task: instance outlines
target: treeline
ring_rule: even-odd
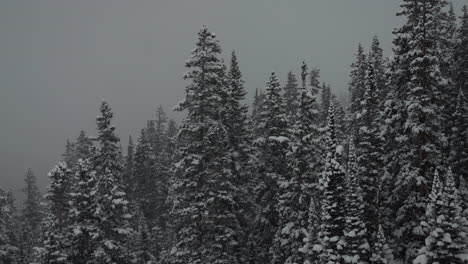
[[[186,97],[175,107],[179,111],[186,111],[186,117],[179,126],[167,118],[162,107],[142,130],[136,143],[130,138],[125,157],[111,123],[113,114],[108,104],[103,101],[97,121],[97,136],[89,137],[83,130],[77,139],[67,143],[64,158],[49,174],[50,182],[43,204],[32,171],[26,174],[26,203],[21,213],[17,213],[11,193],[0,191],[0,253],[3,263],[168,263],[172,264],[301,263],[313,264],[462,263],[467,260],[468,198],[468,103],[464,96],[468,91],[468,8],[464,6],[459,20],[452,6],[441,0],[404,0],[397,15],[405,18],[405,23],[394,30],[394,55],[385,59],[378,38],[374,38],[368,52],[359,44],[350,75],[350,107],[342,106],[326,83],[320,81],[320,71],[302,63],[299,75],[288,72],[286,85],[281,85],[276,74],[272,72],[264,90],[257,90],[250,113],[244,102],[246,91],[236,55],[233,51],[228,65],[224,64],[217,37],[205,27],[199,32],[195,48],[186,64]]]

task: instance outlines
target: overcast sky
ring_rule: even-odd
[[[47,182],[46,174],[60,158],[67,138],[76,138],[81,128],[93,135],[99,102],[104,99],[109,102],[115,113],[115,126],[125,145],[129,134],[136,136],[147,119],[152,119],[157,105],[163,105],[170,116],[172,107],[183,98],[185,83],[182,79],[184,64],[194,46],[196,34],[204,23],[216,33],[220,41],[226,58],[232,49],[236,49],[250,98],[255,88],[263,88],[271,71],[275,70],[283,81],[288,70],[298,72],[302,60],[321,69],[322,80],[331,84],[335,91],[347,90],[349,67],[353,60],[353,54],[360,41],[367,49],[373,35],[378,35],[386,54],[390,55],[392,31],[401,21],[394,15],[399,7],[399,0],[192,0],[1,0],[0,8],[0,187],[18,189],[22,188],[24,171],[31,166],[43,187]],[[458,10],[466,0],[454,0]]]

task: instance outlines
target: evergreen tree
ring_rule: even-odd
[[[68,254],[68,259],[71,263],[78,264],[95,264],[100,263],[96,255],[96,251],[98,247],[98,240],[100,236],[98,224],[99,219],[96,214],[98,208],[97,201],[98,199],[96,191],[97,187],[97,181],[96,174],[89,159],[84,160],[79,160],[76,169],[74,176],[74,184],[70,193],[71,199],[69,215],[69,227],[66,233],[66,241],[69,241]]]
[[[468,107],[462,89],[459,89],[459,93],[457,99],[456,107],[455,111],[452,116],[452,125],[450,137],[450,152],[449,161],[451,165],[452,163],[454,173],[463,177],[468,180],[468,115]]]
[[[35,250],[34,248],[40,245],[42,229],[41,231],[42,216],[43,217],[40,203],[41,201],[41,196],[37,184],[37,179],[31,169],[28,169],[25,175],[25,187],[23,190],[26,196],[21,217],[21,251],[22,263],[29,263],[35,261]]]
[[[130,231],[128,220],[130,216],[127,212],[127,204],[126,195],[123,191],[122,176],[121,152],[118,144],[119,140],[114,131],[115,129],[111,124],[113,114],[109,106],[106,102],[102,102],[100,108],[100,114],[96,120],[98,133],[97,140],[99,148],[93,158],[93,167],[96,172],[97,184],[96,190],[97,204],[95,216],[98,220],[98,228],[99,242],[97,251],[95,253],[100,263],[126,263],[127,254],[125,246],[126,239]]]
[[[423,226],[427,226],[429,233],[425,241],[426,245],[419,250],[419,255],[414,262],[415,264],[426,263],[449,263],[454,264],[463,262],[457,255],[461,253],[466,247],[466,243],[464,239],[465,234],[462,229],[464,219],[461,214],[461,209],[459,205],[459,200],[458,191],[455,186],[455,182],[450,168],[446,176],[446,183],[444,187],[436,171],[433,186],[428,205],[427,214],[428,222],[422,222]]]
[[[67,139],[65,147],[65,151],[64,154],[62,154],[64,162],[68,164],[75,164],[77,160],[76,157],[76,147],[74,143]]]
[[[176,143],[177,138],[178,128],[176,121],[172,119],[170,119],[168,123],[167,131],[168,143],[166,147],[166,150],[167,154],[171,161],[170,163],[172,164],[173,162],[174,155]]]
[[[7,192],[0,188],[0,262],[6,264],[14,264],[18,263],[19,258],[18,254],[19,252],[17,236],[16,232],[17,228],[14,201],[13,196],[11,192]]]
[[[456,31],[455,36],[453,56],[453,80],[455,84],[455,90],[459,89],[463,89],[464,94],[468,94],[468,71],[466,70],[468,67],[468,8],[465,4],[462,9],[462,14],[461,18],[460,25]]]
[[[151,253],[156,251],[152,246],[159,246],[153,243],[158,241],[153,235],[151,231],[151,226],[142,214],[140,210],[136,210],[132,218],[133,219],[134,231],[131,235],[130,246],[130,255],[131,263],[158,263],[158,258]]]
[[[266,91],[263,111],[260,118],[261,122],[258,127],[262,134],[254,140],[257,154],[256,159],[256,165],[257,169],[256,174],[254,194],[259,208],[251,234],[250,244],[252,249],[252,261],[259,263],[269,263],[273,261],[280,261],[283,256],[276,255],[280,253],[272,247],[273,239],[275,234],[278,229],[278,183],[289,178],[288,173],[286,157],[288,150],[288,136],[287,125],[284,102],[282,97],[280,84],[275,73],[273,71],[266,85]]]
[[[355,55],[356,57],[355,62],[351,65],[351,69],[349,87],[351,102],[350,112],[354,115],[357,113],[361,112],[361,100],[363,97],[365,89],[365,80],[367,65],[367,60],[364,51],[363,47],[359,43],[357,52]],[[352,131],[354,133],[356,132],[356,128],[353,128]]]
[[[292,72],[293,71],[289,71],[287,75],[287,81],[286,85],[283,89],[284,91],[283,95],[284,93],[285,108],[286,116],[288,116],[288,120],[290,120],[293,122],[295,121],[290,119],[292,119],[296,116],[297,110],[299,106],[299,97],[300,95],[296,77],[295,76]]]
[[[127,150],[127,154],[125,159],[125,163],[123,180],[125,191],[130,201],[134,199],[132,190],[134,182],[133,183],[134,177],[135,162],[134,157],[135,147],[133,141],[133,139],[131,135],[129,135]]]
[[[228,97],[224,67],[219,57],[221,49],[214,35],[205,26],[198,34],[198,41],[190,59],[185,64],[189,70],[184,79],[192,81],[186,88],[186,97],[178,106],[178,111],[187,110],[188,114],[179,131],[176,155],[175,170],[168,199],[171,204],[171,226],[174,237],[168,259],[168,263],[239,263],[243,261],[238,248],[241,239],[239,238],[240,226],[236,216],[238,198],[233,173],[223,168],[228,167],[226,129],[223,123],[223,118],[227,110],[223,104]]]
[[[378,232],[375,233],[373,242],[372,251],[371,249],[372,255],[369,263],[374,264],[388,264],[389,262],[389,256],[391,256],[391,252],[387,244],[385,234],[383,229],[381,225],[379,225]]]
[[[343,147],[337,144],[334,111],[333,106],[330,106],[328,117],[327,136],[327,148],[328,150],[321,178],[319,184],[322,192],[320,228],[318,235],[318,243],[314,248],[319,254],[320,260],[325,263],[343,263],[343,247],[345,243],[343,240],[343,232],[345,229],[345,218],[343,213],[345,206],[345,198],[343,194],[345,191],[345,172],[343,167],[340,163]]]
[[[255,91],[254,99],[252,105],[252,112],[250,118],[251,127],[253,131],[253,138],[256,138],[262,135],[261,126],[262,121],[261,118],[261,113],[263,112],[264,108],[265,94],[257,89]]]
[[[363,191],[364,213],[364,219],[368,233],[367,239],[371,240],[371,234],[378,232],[378,215],[379,187],[382,183],[381,175],[383,174],[382,167],[382,155],[381,148],[382,144],[380,136],[380,112],[379,114],[380,99],[378,96],[377,82],[373,60],[369,60],[366,75],[365,89],[363,97],[361,101],[361,112],[357,113],[356,120],[355,120],[359,134],[355,139],[359,153],[358,158],[358,172],[361,177],[361,184]]]
[[[92,141],[86,134],[85,130],[81,130],[75,144],[75,158],[76,160],[71,164],[66,163],[69,168],[71,168],[77,163],[79,159],[86,159],[91,158],[94,154],[94,149]]]
[[[328,117],[328,113],[332,99],[331,89],[329,85],[328,85],[324,82],[322,84],[321,103],[320,112],[321,120],[321,124],[325,125]]]
[[[67,254],[66,250],[70,243],[66,239],[66,234],[69,230],[69,215],[71,199],[70,193],[71,187],[72,174],[65,163],[59,163],[48,175],[51,181],[47,190],[45,197],[47,199],[48,213],[45,219],[44,229],[44,242],[45,254],[43,262],[48,264],[57,263],[67,263]]]
[[[374,36],[372,42],[370,50],[367,61],[373,64],[374,73],[375,77],[375,81],[377,94],[379,98],[386,98],[388,91],[386,87],[386,67],[383,55],[383,51],[380,46],[380,42],[377,36]],[[367,64],[366,70],[366,74],[367,74],[369,66]],[[367,89],[365,85],[365,89]],[[382,105],[379,106],[382,107]],[[366,80],[367,82],[367,77]]]
[[[279,218],[279,225],[274,240],[274,251],[277,255],[274,263],[303,263],[308,257],[307,249],[301,249],[304,245],[303,241],[309,236],[308,232],[316,233],[309,229],[309,211],[311,202],[318,180],[318,173],[320,150],[315,140],[318,136],[318,118],[316,97],[306,86],[302,86],[300,90],[299,104],[293,126],[291,130],[291,136],[290,149],[287,157],[288,167],[291,172],[290,178],[285,178],[279,182],[278,206]],[[307,67],[304,63],[302,69],[303,85],[305,85],[305,80]],[[277,253],[278,249],[281,253],[281,255]]]
[[[155,172],[155,161],[153,157],[153,152],[146,129],[143,129],[140,136],[136,147],[134,161],[135,166],[134,173],[134,177],[132,193],[134,194],[134,199],[140,209],[145,220],[155,225],[159,220],[158,218],[160,213],[164,210],[166,196],[164,183],[160,181],[159,177]]]
[[[385,137],[390,139],[386,144],[392,144],[388,150],[391,160],[386,161],[388,173],[395,178],[391,200],[396,217],[395,242],[397,242],[396,253],[397,257],[406,261],[411,261],[425,240],[422,230],[418,227],[426,209],[427,185],[432,176],[431,170],[441,164],[441,154],[442,146],[446,144],[446,138],[442,132],[442,121],[444,109],[444,99],[448,93],[446,89],[446,81],[442,79],[440,70],[442,54],[440,52],[442,25],[442,9],[446,2],[441,0],[425,1],[404,0],[401,5],[402,9],[397,15],[406,17],[406,23],[394,31],[395,54],[392,68],[391,87],[392,91],[391,100],[387,100],[387,108],[385,118],[386,126],[393,127]]]
[[[320,70],[316,68],[315,68],[311,70],[309,74],[309,79],[310,87],[312,95],[317,96],[318,96],[319,90],[321,89],[320,84],[319,78],[320,76]],[[304,88],[304,85],[303,86]]]
[[[358,174],[359,172],[356,158],[356,154],[353,139],[350,140],[348,159],[348,170],[347,174],[348,188],[346,189],[345,226],[344,235],[346,243],[343,257],[346,263],[369,263],[370,251],[369,244],[367,240],[367,230],[365,222],[363,218],[365,206],[363,196],[363,192],[360,183]]]
[[[252,197],[252,183],[250,157],[252,152],[251,141],[252,136],[248,132],[249,121],[248,118],[248,107],[244,103],[246,92],[244,87],[244,83],[235,52],[231,52],[231,59],[227,76],[228,88],[228,95],[225,105],[227,114],[223,117],[227,142],[227,154],[228,163],[227,168],[234,177],[233,184],[235,184],[237,193],[235,197],[239,200],[235,201],[238,205],[237,218],[239,219],[241,227],[237,235],[241,239],[239,248],[246,251],[247,235],[245,232],[251,227],[253,219],[255,215],[254,208],[254,197]]]

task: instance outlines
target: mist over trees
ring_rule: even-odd
[[[385,59],[378,36],[373,38],[368,49],[359,43],[351,66],[348,104],[341,104],[326,81],[320,79],[320,70],[303,62],[298,73],[288,71],[285,84],[280,83],[277,73],[271,72],[264,89],[256,89],[251,109],[245,103],[247,93],[241,69],[241,55],[232,50],[224,61],[221,45],[216,36],[205,26],[198,32],[194,48],[185,64],[185,97],[174,109],[185,112],[185,117],[179,125],[160,106],[136,138],[131,138],[124,154],[113,124],[113,113],[109,103],[102,101],[96,121],[97,136],[81,130],[78,138],[66,142],[63,157],[48,174],[50,181],[45,194],[40,194],[35,174],[30,169],[25,172],[25,200],[21,209],[16,208],[12,192],[0,188],[0,263],[11,264],[100,264],[104,263],[189,264],[371,264],[410,263],[455,264],[468,262],[468,103],[465,97],[468,92],[468,8],[464,5],[459,18],[451,5],[445,0],[403,0],[398,14],[405,22],[394,29],[393,56]]]

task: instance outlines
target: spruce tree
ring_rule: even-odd
[[[278,227],[279,216],[278,213],[278,183],[289,178],[288,173],[286,157],[288,150],[288,136],[287,125],[284,102],[281,93],[281,87],[276,75],[273,71],[266,85],[266,90],[264,102],[264,107],[260,118],[261,122],[258,128],[261,133],[258,138],[254,139],[254,144],[256,148],[256,174],[254,194],[259,207],[259,211],[254,223],[250,241],[250,245],[252,249],[252,261],[259,263],[269,263],[272,261],[279,261],[285,256],[279,256],[280,252],[276,251],[273,247],[273,239]]]
[[[71,263],[78,264],[89,264],[100,263],[96,255],[96,251],[98,247],[98,242],[100,235],[98,224],[99,219],[96,215],[98,207],[97,203],[98,199],[96,191],[97,187],[97,181],[96,174],[89,159],[79,160],[76,167],[74,177],[74,184],[70,193],[71,199],[69,215],[69,228],[66,233],[66,240],[70,243],[68,248],[68,259]]]
[[[468,71],[466,70],[468,67],[468,8],[465,4],[462,9],[462,14],[461,18],[460,25],[456,31],[455,36],[453,58],[453,80],[455,84],[455,89],[463,89],[464,94],[468,94]]]
[[[382,144],[380,136],[380,123],[379,125],[380,115],[379,109],[380,103],[380,98],[378,97],[377,80],[374,66],[375,64],[373,60],[369,59],[366,73],[365,90],[361,102],[361,112],[357,113],[355,121],[358,131],[358,135],[355,139],[359,154],[357,158],[358,162],[358,172],[361,178],[361,184],[363,191],[364,213],[363,217],[368,231],[367,239],[371,240],[371,234],[378,232],[378,215],[379,187],[382,183],[382,155],[381,148]]]
[[[171,207],[170,215],[173,220],[171,226],[173,237],[172,246],[168,258],[168,263],[240,263],[243,259],[238,248],[240,244],[240,226],[235,213],[239,210],[237,203],[238,197],[233,174],[229,170],[223,169],[228,165],[226,153],[227,148],[226,135],[223,119],[226,110],[223,104],[228,98],[226,75],[220,57],[221,47],[213,34],[205,26],[198,34],[198,41],[190,59],[185,63],[189,71],[184,78],[190,82],[186,88],[186,97],[176,108],[181,111],[187,110],[187,117],[181,126],[178,136],[174,174],[168,199]]]
[[[100,114],[96,119],[98,135],[97,136],[98,149],[92,160],[94,169],[96,173],[97,183],[96,189],[97,205],[95,216],[98,220],[98,228],[99,242],[97,251],[95,253],[100,263],[126,263],[127,255],[125,244],[126,239],[130,231],[128,220],[130,217],[127,207],[128,203],[125,192],[123,190],[122,177],[123,169],[120,148],[118,144],[120,140],[114,132],[115,128],[111,125],[113,114],[108,104],[103,101],[100,107]]]
[[[468,106],[462,89],[460,89],[457,98],[456,107],[455,111],[452,116],[452,124],[450,138],[450,152],[449,161],[452,166],[454,173],[463,177],[468,180],[468,114]]]
[[[422,230],[418,227],[426,209],[427,185],[432,177],[431,170],[441,164],[441,151],[446,142],[442,129],[442,123],[444,108],[444,99],[449,92],[440,72],[441,65],[440,58],[444,55],[440,53],[443,8],[446,2],[442,0],[427,1],[417,0],[404,0],[401,5],[402,9],[397,15],[406,17],[406,23],[394,31],[395,56],[392,67],[393,71],[391,83],[391,100],[387,100],[387,113],[384,118],[386,127],[391,125],[392,129],[387,131],[385,138],[390,139],[387,143],[390,160],[386,161],[388,173],[395,179],[391,198],[396,219],[395,241],[397,242],[396,257],[410,262],[424,242],[424,235]]]
[[[48,213],[45,218],[44,231],[44,243],[45,253],[43,263],[68,263],[67,261],[68,255],[66,251],[68,246],[70,246],[70,242],[66,240],[66,235],[69,231],[69,215],[71,200],[70,194],[72,185],[72,172],[67,167],[66,163],[59,163],[48,175],[51,181],[48,187],[45,197],[47,201]]]
[[[29,263],[35,261],[35,252],[34,248],[40,246],[42,237],[41,236],[42,232],[41,227],[43,215],[42,209],[40,204],[41,200],[41,196],[37,184],[37,179],[32,170],[28,169],[25,176],[25,182],[26,186],[23,190],[26,196],[26,198],[22,212],[21,219],[21,245],[20,252],[23,263]]]
[[[287,82],[284,88],[283,87],[284,92],[283,95],[284,93],[285,108],[286,116],[288,116],[288,120],[290,120],[293,122],[295,121],[293,120],[296,115],[299,104],[299,95],[300,97],[299,89],[296,77],[295,76],[292,72],[293,71],[289,71],[287,75]]]
[[[428,222],[421,222],[429,231],[428,235],[425,241],[425,246],[420,249],[418,257],[414,261],[415,264],[426,263],[448,263],[452,264],[464,262],[458,256],[466,247],[466,243],[464,239],[465,235],[463,228],[463,222],[466,221],[461,214],[461,210],[459,196],[451,170],[449,169],[446,176],[446,182],[444,186],[437,173],[434,177],[434,182],[426,215]]]
[[[356,151],[354,146],[353,139],[351,139],[349,145],[347,177],[348,185],[346,189],[345,216],[345,226],[344,235],[346,244],[344,248],[344,253],[343,258],[346,263],[358,263],[362,264],[369,263],[370,251],[370,247],[367,239],[368,235],[367,236],[368,231],[364,220],[365,206],[363,196],[363,191],[360,185],[359,172],[356,157]]]
[[[16,215],[13,196],[11,192],[8,192],[0,188],[0,262],[6,264],[14,264],[19,263],[19,252],[17,234],[18,223],[16,221]]]
[[[372,252],[372,255],[370,259],[369,263],[374,264],[388,264],[389,262],[389,257],[391,257],[391,252],[388,246],[385,235],[384,231],[381,225],[379,225],[378,231],[374,235],[371,252]]]
[[[377,36],[374,36],[372,42],[370,50],[367,61],[368,63],[371,62],[374,70],[375,80],[376,86],[376,90],[379,98],[386,98],[388,91],[386,87],[386,64],[383,55],[383,50],[380,45],[380,42]],[[369,66],[367,64],[366,71],[366,75],[368,70]],[[380,105],[381,108],[384,105]]]
[[[277,255],[274,263],[303,263],[308,257],[307,249],[302,249],[304,245],[304,239],[309,237],[309,231],[315,234],[315,231],[309,229],[309,211],[318,180],[318,168],[320,165],[320,149],[315,141],[319,134],[317,125],[318,121],[317,105],[316,98],[312,91],[305,86],[305,79],[307,71],[307,66],[303,64],[302,70],[303,84],[300,90],[299,104],[291,131],[290,149],[287,155],[288,167],[291,172],[290,178],[285,178],[279,182],[278,199],[279,225],[274,240],[274,251]],[[277,254],[278,250],[283,254]]]
[[[68,139],[67,139],[65,147],[65,151],[62,155],[63,157],[63,161],[68,164],[74,164],[77,162],[76,155],[76,145]]]
[[[367,65],[367,60],[364,51],[363,47],[359,43],[357,52],[355,55],[356,58],[354,63],[351,66],[350,80],[349,85],[349,89],[351,101],[350,112],[354,115],[357,113],[361,112],[361,100],[363,97],[365,89],[365,80]],[[353,133],[356,133],[357,128],[353,127],[352,130]]]
[[[125,160],[124,171],[123,180],[124,188],[129,200],[133,202],[133,194],[132,190],[133,186],[135,164],[134,163],[134,157],[135,147],[133,141],[133,139],[131,135],[129,135],[127,150],[127,154]]]
[[[66,163],[67,167],[71,168],[76,164],[79,159],[86,159],[91,158],[94,154],[94,150],[92,140],[87,136],[85,131],[84,130],[80,130],[80,132],[75,144],[75,159],[74,163],[70,164]]]
[[[264,104],[265,94],[257,89],[256,88],[252,105],[252,110],[250,118],[250,125],[253,132],[253,138],[257,138],[262,135],[261,125],[262,121],[261,118],[261,114],[264,109]]]
[[[167,155],[170,159],[170,163],[172,164],[173,163],[175,148],[177,141],[178,126],[175,120],[174,119],[170,119],[168,123],[167,130],[168,144],[167,142],[166,151]]]
[[[322,173],[319,184],[322,193],[320,221],[321,223],[318,235],[318,243],[314,248],[319,254],[320,260],[325,263],[343,263],[343,247],[345,243],[343,237],[343,232],[345,229],[345,218],[343,213],[345,208],[345,198],[343,194],[345,193],[345,172],[343,167],[340,163],[343,149],[342,146],[337,144],[334,110],[333,106],[330,106],[328,117],[327,134],[327,154],[324,167]]]
[[[331,87],[324,82],[323,81],[321,91],[322,89],[320,104],[321,102],[320,108],[321,124],[325,127],[326,123],[328,116],[330,105],[332,100]]]
[[[246,251],[247,235],[245,232],[251,227],[255,214],[254,209],[254,198],[252,194],[253,184],[251,175],[252,165],[249,161],[252,153],[251,141],[252,137],[248,130],[249,126],[248,111],[248,107],[244,102],[246,93],[244,85],[244,81],[239,66],[238,60],[235,52],[233,50],[231,57],[229,68],[227,75],[228,91],[227,99],[225,104],[226,110],[223,123],[226,129],[225,133],[227,138],[227,154],[228,164],[226,169],[230,170],[234,177],[234,183],[237,189],[236,195],[238,207],[237,216],[240,222],[241,227],[238,231],[238,237],[241,239],[239,247]]]

